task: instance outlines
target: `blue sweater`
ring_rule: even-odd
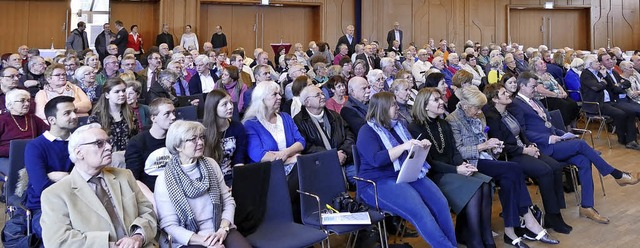
[[[270,151],[279,151],[277,143],[269,131],[255,118],[245,121],[244,125],[246,130],[247,136],[248,154],[251,162],[260,162],[266,153]],[[286,140],[286,146],[289,147],[296,142],[300,142],[304,148],[305,144],[305,140],[301,135],[291,116],[285,113],[279,113],[283,121]]]
[[[359,131],[356,145],[360,158],[360,165],[358,173],[358,176],[367,179],[375,181],[387,179],[388,180],[396,180],[399,173],[394,170],[393,164],[390,159],[388,149],[386,149],[379,135],[368,125],[366,124],[361,127]],[[404,143],[396,133],[392,129],[390,132],[398,142],[400,144]],[[362,186],[359,181],[357,187],[364,187],[370,185],[367,183],[362,183]],[[402,161],[404,157],[406,157],[407,152],[405,151],[399,159]]]
[[[25,149],[25,162],[26,168],[29,178],[28,187],[26,193],[26,207],[31,210],[41,209],[40,197],[42,192],[48,187],[54,183],[48,178],[47,174],[54,171],[71,172],[73,165],[69,158],[68,147],[68,141],[56,140],[50,141],[42,134],[28,143]]]

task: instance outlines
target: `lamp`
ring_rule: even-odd
[[[546,9],[553,9],[554,7],[554,2],[545,2],[544,7]]]
[[[269,5],[269,1],[271,0],[261,0],[261,5]]]

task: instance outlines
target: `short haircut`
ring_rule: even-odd
[[[306,106],[305,102],[309,97],[313,97],[312,92],[315,89],[320,89],[318,86],[314,85],[305,86],[299,94],[300,100],[303,106]],[[322,92],[321,89],[320,92]]]
[[[254,76],[255,78],[259,77],[260,73],[265,70],[268,71],[269,71],[269,69],[268,65],[256,65],[253,70]]]
[[[345,64],[352,63],[352,61],[348,56],[344,56],[340,59],[339,64],[342,67],[344,67]]]
[[[132,25],[130,28],[130,31],[133,30],[133,29],[138,27],[138,25],[134,25],[136,24]]]
[[[59,96],[55,97],[50,100],[45,104],[44,111],[46,118],[51,117],[56,117],[58,109],[57,110],[57,105],[60,103],[73,103],[74,101],[74,97],[68,96]]]
[[[227,66],[223,69],[226,70],[229,74],[230,78],[234,81],[237,81],[239,78],[239,71],[237,67],[229,65],[230,66]]]
[[[101,125],[97,123],[92,123],[78,127],[74,132],[72,132],[68,139],[68,147],[69,157],[71,161],[75,163],[77,159],[75,155],[75,151],[80,145],[80,141],[84,139],[87,135],[83,134],[87,131],[91,129],[102,129]]]
[[[459,70],[453,75],[452,80],[452,84],[456,86],[457,87],[462,87],[463,84],[471,84],[474,77],[473,74],[465,70]]]
[[[77,28],[85,27],[86,26],[85,22],[81,21],[77,23]]]
[[[167,132],[166,138],[165,145],[169,152],[173,155],[178,155],[180,151],[176,150],[188,139],[195,135],[203,134],[205,129],[204,125],[198,122],[194,121],[177,120],[170,126]]]
[[[174,103],[170,99],[162,97],[161,97],[154,99],[149,105],[149,110],[150,116],[157,116],[159,113],[159,106],[166,104],[167,105],[172,105],[173,107]]]
[[[45,80],[46,79],[50,77],[51,77],[54,70],[57,69],[65,70],[65,68],[63,64],[61,64],[55,63],[47,67],[44,73]]]
[[[75,79],[79,82],[83,82],[84,77],[86,73],[94,70],[94,68],[84,65],[86,66],[82,66],[77,69],[76,70],[74,74]]]
[[[2,66],[4,67],[0,68],[0,76],[5,76],[4,73],[7,69],[11,69],[18,70],[18,69],[12,66]]]
[[[158,82],[163,82],[164,80],[168,80],[173,81],[178,78],[178,74],[172,70],[164,69],[166,70],[162,70],[158,75]]]
[[[484,92],[485,95],[487,99],[489,105],[494,105],[494,102],[491,100],[498,97],[499,91],[502,88],[504,88],[504,84],[501,83],[501,82],[497,82],[499,83],[490,84],[485,87]]]
[[[116,20],[115,23],[117,25],[123,27],[124,25],[122,21],[118,20]]]
[[[126,88],[133,88],[134,92],[136,92],[138,95],[139,97],[141,94],[141,90],[142,86],[141,83],[136,80],[127,80],[125,81],[126,85]]]
[[[326,85],[327,88],[331,90],[331,89],[335,89],[336,85],[340,84],[344,84],[346,88],[347,81],[341,76],[336,75],[329,78],[325,85]]]
[[[211,62],[208,56],[204,55],[199,55],[195,58],[194,59],[194,63],[202,63],[208,66],[209,62],[210,64]]]
[[[516,81],[516,84],[517,82],[519,88],[525,86],[529,83],[530,79],[538,80],[538,78],[534,73],[528,71],[520,73]]]
[[[365,120],[370,121],[374,120],[378,124],[386,128],[391,128],[391,118],[389,115],[389,110],[394,103],[395,105],[395,95],[392,93],[384,91],[377,93],[373,95],[369,101],[368,111]]]
[[[29,99],[31,97],[29,92],[25,90],[16,88],[5,93],[5,106],[8,110],[9,109],[11,105],[21,97],[25,97]]]
[[[409,80],[399,78],[394,80],[393,81],[390,87],[389,88],[390,91],[393,92],[400,90],[401,87],[404,87],[404,89],[408,89],[410,87]]]
[[[152,52],[148,54],[147,57],[147,61],[150,61],[151,60],[153,55],[156,54],[161,58],[163,57],[159,54],[161,53],[156,52]]]
[[[476,86],[472,85],[467,87],[459,88],[455,93],[455,94],[460,100],[460,104],[469,106],[469,105],[477,107],[481,107],[485,105],[487,102],[487,98]]]

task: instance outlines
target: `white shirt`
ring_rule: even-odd
[[[200,78],[202,91],[204,93],[208,93],[213,90],[215,86],[215,82],[211,75],[210,74],[206,75],[200,74]]]
[[[425,74],[432,66],[431,62],[418,60],[413,65],[412,70],[412,74],[416,82],[416,85],[419,86],[425,83]]]

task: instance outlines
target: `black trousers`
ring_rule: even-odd
[[[618,137],[618,142],[623,145],[636,140],[637,138],[637,134],[636,130],[635,123],[636,116],[633,110],[629,108],[625,104],[613,102],[606,102],[601,105],[601,111],[603,115],[610,116],[613,120],[616,127],[616,134]]]
[[[579,114],[579,108],[576,102],[570,98],[561,99],[563,98],[546,97],[548,98],[542,99],[542,102],[549,111],[556,110],[556,109],[560,111],[564,121],[564,125],[567,126],[571,124],[572,122],[576,120]]]
[[[562,169],[564,165],[549,156],[542,154],[537,158],[524,154],[523,154],[509,158],[511,162],[516,162],[523,172],[526,175],[537,180],[544,207],[546,213],[556,214],[561,212],[559,210],[566,207],[564,196],[562,180]]]

